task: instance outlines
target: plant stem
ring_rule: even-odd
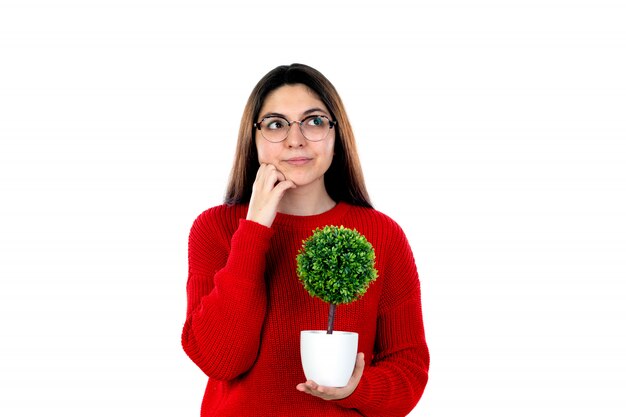
[[[333,332],[336,305],[334,304],[330,304],[329,314],[328,323],[327,334],[332,334]]]

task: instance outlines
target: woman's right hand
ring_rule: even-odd
[[[283,173],[277,170],[275,166],[271,164],[261,163],[252,188],[252,194],[246,219],[253,221],[270,228],[277,214],[278,205],[284,194],[287,190],[297,186],[290,180],[286,179]]]

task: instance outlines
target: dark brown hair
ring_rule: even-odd
[[[324,176],[326,190],[333,200],[347,202],[359,206],[372,207],[366,188],[352,129],[342,102],[335,88],[326,77],[314,68],[301,64],[277,66],[264,76],[253,89],[249,97],[242,116],[238,137],[237,147],[224,202],[228,204],[248,203],[251,197],[252,187],[259,165],[253,127],[265,99],[270,92],[284,85],[303,84],[319,96],[337,123],[335,127],[335,144],[333,161]]]

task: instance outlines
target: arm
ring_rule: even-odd
[[[358,354],[354,372],[347,386],[340,388],[320,386],[313,381],[308,381],[297,386],[298,390],[326,400],[340,400],[336,403],[346,408],[353,408],[357,409],[366,416],[406,416],[415,406],[422,394],[428,378],[429,356],[427,347],[423,339],[420,341],[410,337],[398,344],[399,340],[391,341],[389,337],[382,337],[386,342],[378,344],[377,353],[367,371],[368,376],[364,377],[365,362],[363,353]],[[385,318],[381,316],[378,321],[379,327],[392,337],[395,326],[393,319]],[[415,302],[398,309],[395,313],[409,318],[416,317]]]
[[[265,268],[265,257],[273,233],[270,228],[276,215],[278,205],[286,190],[296,186],[271,164],[261,164],[254,182],[246,219],[241,221],[230,242],[218,225],[225,220],[217,216],[211,220],[201,216],[195,222],[190,234],[189,245],[188,311],[182,337],[183,348],[192,360],[210,377],[222,380],[232,379],[249,370],[256,360],[267,306],[267,299],[264,276]]]
[[[378,321],[379,329],[379,339],[376,352],[370,366],[365,368],[363,375],[355,391],[348,397],[338,402],[344,407],[357,409],[366,416],[406,416],[415,406],[419,400],[424,390],[428,379],[429,357],[427,346],[420,331],[417,318],[421,313],[418,302],[411,301],[379,317]],[[415,333],[411,334],[411,327]]]
[[[251,221],[241,220],[230,242],[224,241],[227,237],[217,229],[217,223],[221,220],[200,215],[191,229],[189,240],[189,276],[187,285],[188,305],[187,318],[183,329],[182,344],[186,354],[210,377],[223,380],[232,379],[247,371],[253,364],[257,356],[262,326],[265,317],[267,300],[264,277],[266,253],[272,233],[271,229]]]
[[[377,324],[377,331],[375,351],[370,365],[366,366],[357,387],[351,395],[337,402],[344,407],[357,409],[366,416],[406,416],[415,406],[421,397],[428,379],[429,361],[429,353],[425,339],[422,316],[420,284],[412,252],[402,231],[396,226],[384,264],[385,286],[381,298]]]

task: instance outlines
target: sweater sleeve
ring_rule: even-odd
[[[230,241],[224,232],[217,227],[217,220],[200,216],[192,227],[189,239],[189,274],[187,284],[188,309],[182,335],[182,344],[185,351],[201,370],[210,377],[220,380],[230,380],[249,370],[255,361],[258,353],[261,331],[266,312],[267,299],[264,275],[266,254],[272,234],[272,230],[254,222],[241,219]]]
[[[358,409],[364,416],[406,416],[415,406],[421,397],[427,383],[430,358],[423,327],[420,286],[417,270],[411,249],[403,233],[399,231],[396,235],[384,267],[386,278],[378,315],[375,351],[370,364],[365,369],[359,384],[351,396],[337,402],[344,407]]]

